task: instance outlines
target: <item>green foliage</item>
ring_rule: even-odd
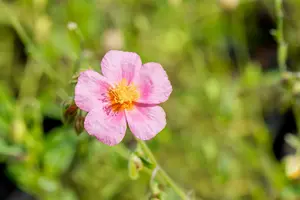
[[[144,62],[152,61],[161,63],[167,71],[174,89],[170,99],[163,106],[167,114],[168,127],[149,143],[160,164],[187,192],[192,191],[198,199],[296,199],[300,196],[299,181],[291,182],[287,180],[282,164],[276,161],[271,151],[272,139],[262,117],[263,112],[276,109],[282,110],[291,105],[297,105],[295,84],[298,78],[289,79],[288,88],[284,88],[281,83],[282,76],[276,71],[264,73],[259,63],[249,57],[246,44],[256,43],[254,21],[246,25],[243,20],[246,15],[252,19],[256,15],[255,2],[250,0],[240,1],[240,5],[232,11],[224,11],[217,2],[209,0],[196,1],[190,0],[141,1],[135,0],[118,1],[98,0],[62,0],[58,1],[38,0],[0,1],[0,160],[8,165],[7,173],[18,187],[40,199],[82,200],[115,199],[129,200],[136,199],[148,199],[150,191],[149,182],[151,174],[137,170],[135,160],[129,159],[132,137],[128,133],[122,144],[112,147],[106,146],[84,133],[77,136],[72,125],[62,125],[53,129],[46,133],[43,129],[43,120],[46,116],[61,121],[61,104],[73,94],[74,85],[70,84],[77,66],[81,70],[91,68],[100,71],[99,62],[107,50],[114,48],[138,52]],[[286,40],[289,45],[288,53],[293,59],[293,69],[298,69],[300,60],[297,54],[300,40],[298,23],[300,4],[295,0],[289,2],[293,11],[285,22]],[[233,68],[227,47],[228,37],[236,47],[238,69]],[[168,188],[161,188],[161,199],[178,199],[175,193]],[[252,27],[253,41],[246,41],[246,28]],[[67,27],[70,22],[75,22],[79,28],[74,31]],[[18,42],[19,38],[25,46],[26,60],[22,55],[22,49]],[[141,161],[144,166],[153,167],[147,159],[141,157]],[[295,146],[299,146],[297,138],[287,139]],[[273,8],[273,1],[264,1],[267,8]],[[128,175],[128,166],[129,170],[132,181]]]

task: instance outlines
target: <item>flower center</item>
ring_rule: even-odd
[[[140,97],[139,91],[137,89],[132,83],[128,85],[127,81],[126,79],[122,79],[122,81],[113,87],[112,87],[108,90],[108,94],[111,105],[111,107],[114,112],[118,112],[124,110],[128,110],[133,109],[134,102]]]

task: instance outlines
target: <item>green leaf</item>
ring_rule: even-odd
[[[22,149],[19,147],[15,145],[8,145],[4,140],[0,138],[0,155],[8,156],[12,156],[17,157],[22,155],[23,153]]]
[[[155,167],[155,165],[144,158],[142,157],[140,157],[140,158],[143,163],[143,165],[149,169],[154,169]]]
[[[70,129],[64,128],[59,128],[61,129],[56,129],[52,132],[50,134],[46,139],[46,144],[44,158],[43,162],[45,171],[46,174],[50,176],[58,176],[65,172],[68,168],[74,156],[76,145],[76,136]]]

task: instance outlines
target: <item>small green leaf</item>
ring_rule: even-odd
[[[143,165],[149,169],[154,169],[155,167],[155,165],[144,158],[142,157],[140,157],[140,158],[143,163]]]

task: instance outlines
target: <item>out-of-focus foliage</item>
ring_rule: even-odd
[[[58,126],[46,132],[43,128],[44,117],[61,120],[61,103],[73,94],[72,78],[74,67],[79,63],[81,69],[93,68],[100,71],[99,62],[108,49],[118,49],[137,52],[141,55],[143,62],[153,61],[161,63],[168,73],[174,89],[169,101],[163,105],[166,110],[168,121],[167,128],[149,143],[161,165],[186,191],[193,191],[199,199],[298,199],[300,195],[299,183],[288,181],[281,163],[276,161],[271,151],[272,138],[263,120],[263,111],[286,106],[291,100],[290,95],[284,96],[279,85],[280,75],[275,71],[264,73],[258,61],[249,58],[247,45],[257,43],[256,30],[253,24],[257,11],[257,2],[253,0],[240,1],[238,7],[226,11],[217,1],[207,0],[141,0],[52,0],[20,0],[8,1],[0,0],[0,161],[7,163],[7,173],[18,187],[39,199],[76,200],[120,199],[124,200],[147,199],[150,175],[142,172],[137,180],[131,180],[128,175],[128,160],[130,153],[126,146],[131,148],[132,136],[128,134],[122,144],[114,147],[107,147],[85,133],[77,136],[72,126]],[[290,11],[286,22],[286,39],[290,45],[290,53],[293,58],[293,69],[299,69],[299,15],[300,3],[296,0],[290,0],[288,7]],[[228,46],[228,41],[234,46],[238,67],[233,67]],[[261,1],[266,8],[272,15],[273,1]],[[68,29],[69,22],[75,22],[81,33]],[[171,190],[166,189],[167,199],[178,199]],[[246,28],[252,26],[252,32],[246,34]],[[250,19],[247,25],[244,20],[245,15]],[[254,36],[248,41],[247,34]]]

